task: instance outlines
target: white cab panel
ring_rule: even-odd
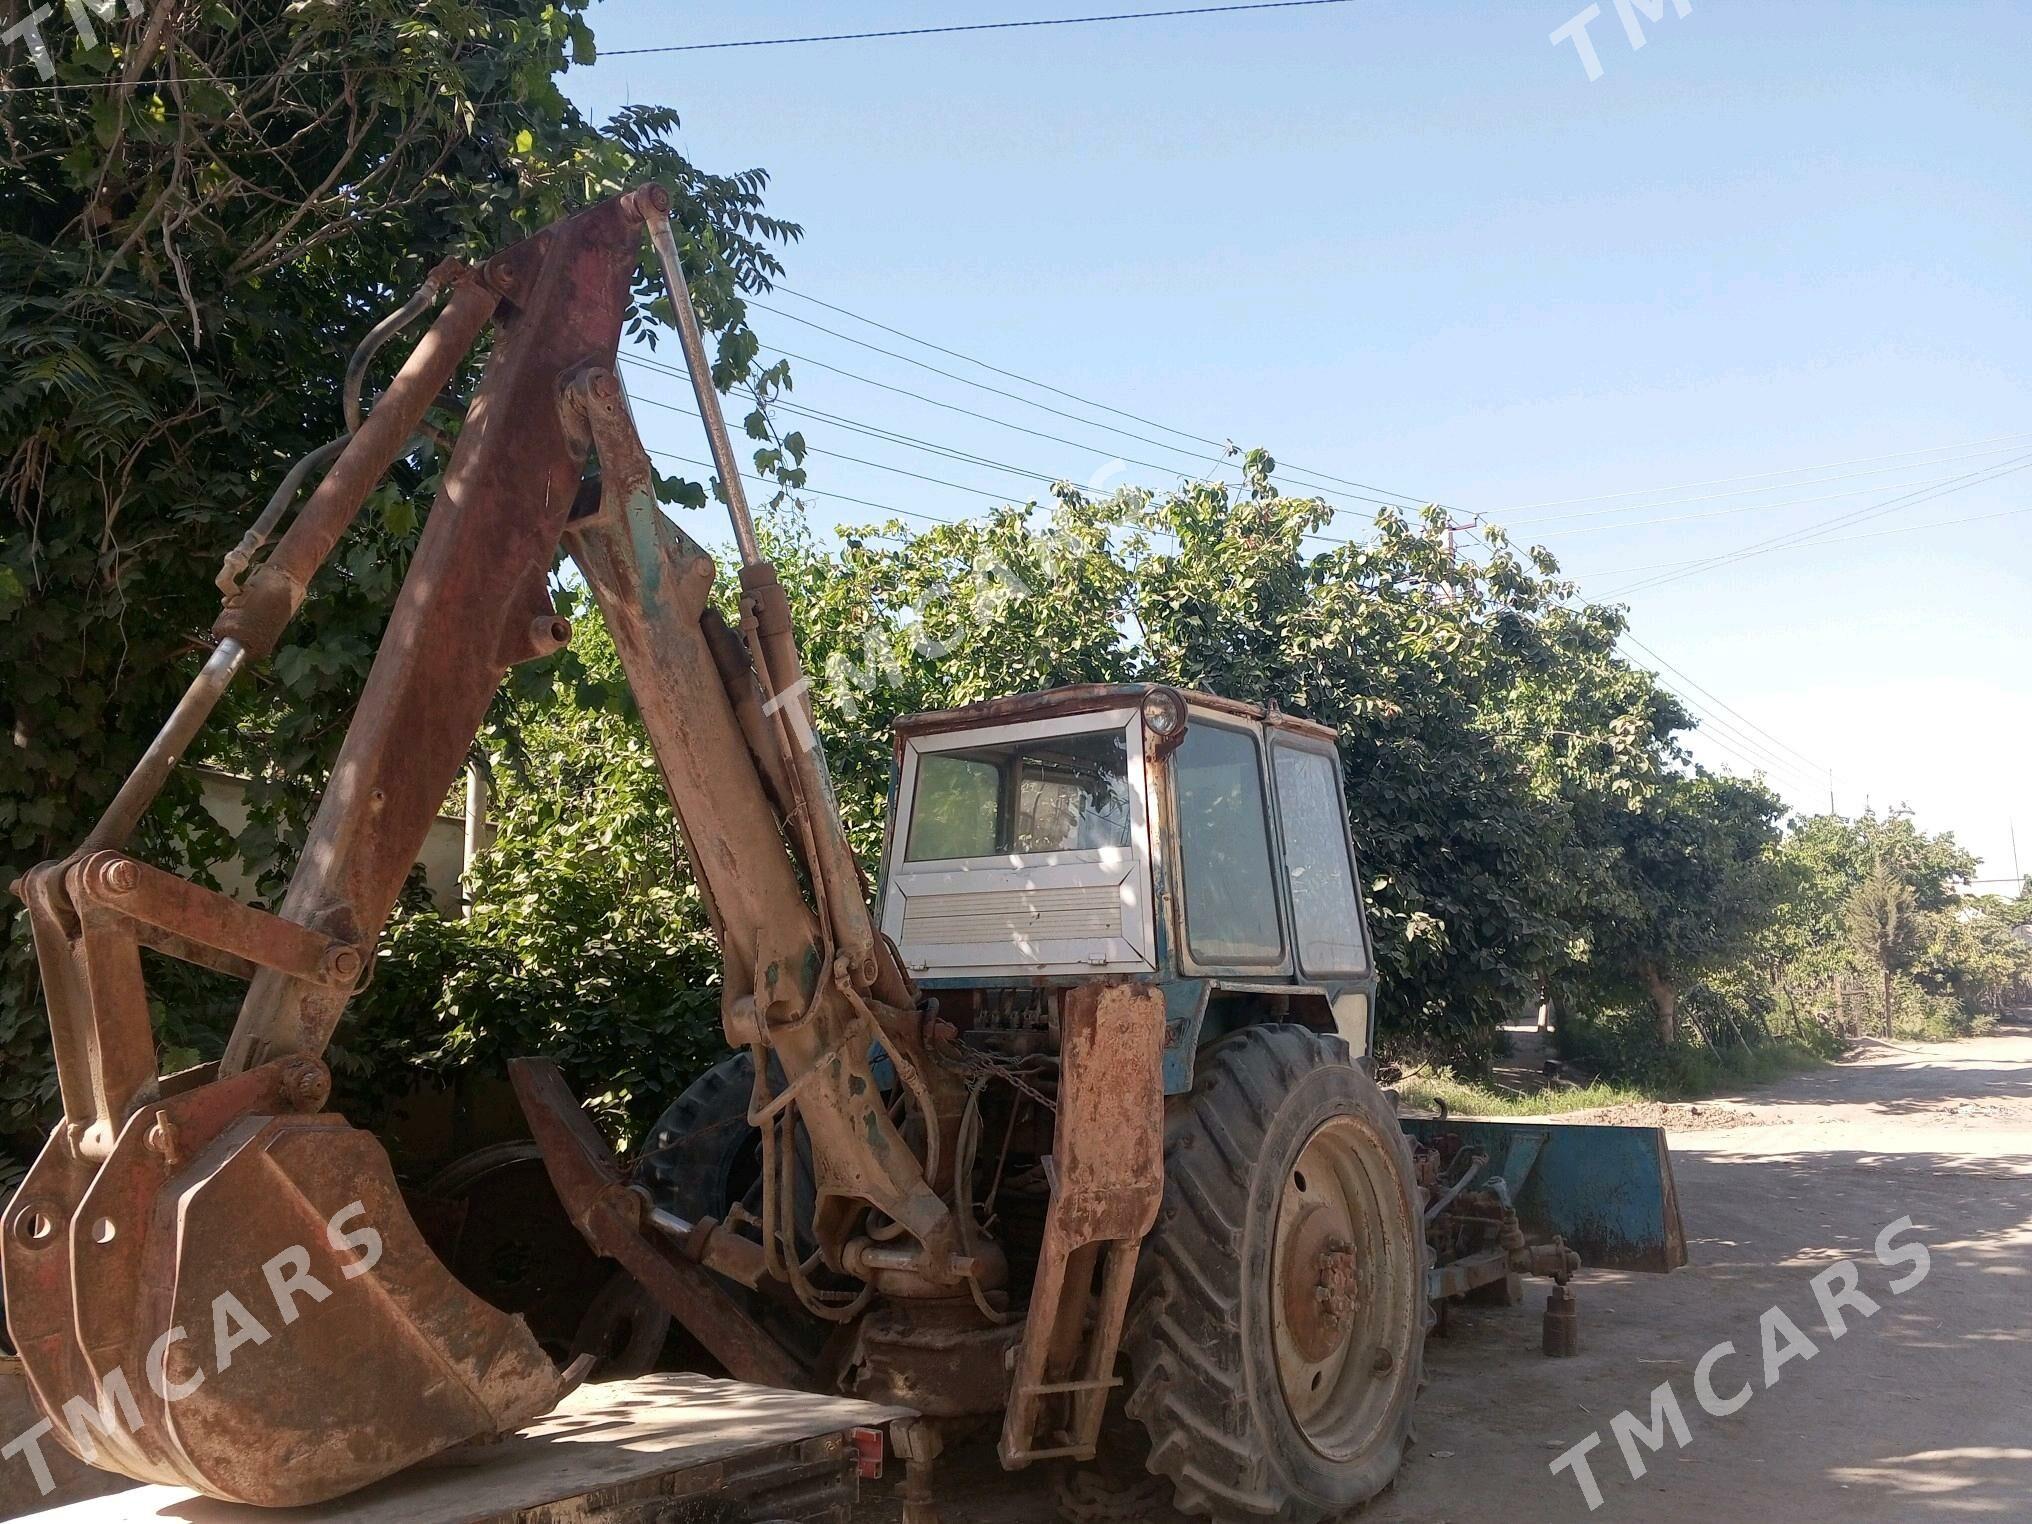
[[[1135,708],[927,735],[906,742],[888,880],[882,911],[883,930],[897,942],[909,971],[921,977],[1153,971],[1156,961],[1141,723]],[[967,752],[1035,738],[1073,736],[1112,730],[1126,731],[1127,839],[1123,844],[1044,852],[1019,852],[909,862],[922,758],[937,752]]]

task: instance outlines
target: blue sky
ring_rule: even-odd
[[[752,316],[765,344],[793,353],[799,405],[1000,463],[968,464],[808,419],[813,488],[946,518],[1042,490],[1035,475],[1162,484],[1206,467],[1190,435],[1264,445],[1295,467],[1484,515],[1552,548],[1591,595],[1629,602],[1636,635],[1712,722],[1694,750],[1712,766],[1763,770],[1796,806],[1826,808],[1829,767],[1843,812],[1908,801],[1926,829],[1950,829],[2008,876],[2013,819],[2032,865],[2032,640],[2026,629],[2032,498],[2032,466],[2032,7],[2003,3],[1699,0],[1654,22],[1632,7],[1646,45],[1633,50],[1613,0],[1589,27],[1602,77],[1550,36],[1581,8],[1575,0],[1359,1],[1304,9],[955,36],[606,58],[565,85],[596,116],[630,101],[676,105],[686,152],[707,169],[768,168],[772,211],[805,224],[782,294]],[[1155,8],[1065,0],[782,0],[664,5],[603,0],[590,16],[603,49]],[[1166,426],[1153,429],[957,361],[811,304],[807,296]],[[691,420],[642,408],[651,444],[702,456]],[[1080,416],[1076,422],[848,342],[872,343]],[[1705,568],[1686,563],[1809,529],[1818,542]],[[1330,483],[1349,535],[1364,528],[1357,492]],[[870,521],[876,512],[829,498],[815,522]],[[634,373],[636,393],[682,400],[681,384]],[[815,361],[925,395],[927,403],[825,370]],[[1889,508],[1894,497],[1950,484],[1958,491]]]

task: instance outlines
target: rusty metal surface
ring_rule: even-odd
[[[359,949],[284,919],[244,905],[223,894],[113,851],[89,854],[69,869],[70,902],[84,913],[96,907],[208,948],[248,965],[268,968],[293,979],[345,988],[359,980],[365,962]]]
[[[648,460],[612,372],[593,365],[575,375],[566,399],[601,467],[600,496],[572,517],[565,542],[597,599],[631,685],[724,955],[722,1022],[730,1045],[768,1047],[781,1063],[786,1096],[760,1124],[787,1135],[792,1113],[809,1133],[819,1207],[810,1229],[832,1271],[849,1270],[902,1295],[946,1296],[963,1290],[986,1256],[962,1254],[953,1210],[927,1179],[926,1163],[898,1126],[872,1071],[871,1047],[886,1048],[931,1114],[942,1150],[949,1150],[963,1095],[961,1082],[931,1061],[915,1010],[894,1004],[912,995],[887,943],[872,938],[872,925],[846,850],[820,756],[802,744],[780,708],[762,744],[784,743],[771,761],[760,760],[739,709],[767,679],[750,643],[714,639],[709,602],[716,570],[712,557],[660,513],[651,490]],[[900,1246],[870,1248],[855,1237],[870,1207],[902,1227],[911,1239],[909,1263],[890,1263]],[[781,1248],[797,1237],[786,1221],[766,1220],[763,1235],[772,1273],[797,1285],[803,1272]],[[743,589],[751,600],[775,583],[765,561],[743,569]],[[773,616],[763,618],[782,666],[796,660]],[[789,1192],[764,1192],[764,1218],[787,1211]],[[808,902],[797,872],[800,861],[818,890],[818,909]],[[801,1285],[807,1307],[824,1316],[828,1308]]]
[[[842,1389],[864,1400],[898,1404],[934,1418],[965,1418],[1002,1413],[1008,1397],[1011,1355],[1022,1331],[1020,1322],[984,1326],[969,1302],[955,1300],[947,1303],[881,1303],[871,1310],[855,1329],[855,1342],[841,1380]]]
[[[607,1145],[584,1114],[555,1064],[542,1060],[520,1059],[510,1063],[515,1089],[556,1192],[584,1236],[597,1251],[622,1263],[734,1377],[793,1389],[809,1386],[812,1375],[773,1338],[712,1274],[659,1237],[643,1232],[644,1201],[628,1187]]]
[[[288,1114],[291,1097],[321,1099],[321,1072],[289,1059],[137,1111],[71,1211],[68,1235],[30,1248],[16,1219],[54,1207],[33,1175],[7,1222],[9,1322],[44,1410],[59,1413],[73,1399],[122,1420],[91,1439],[97,1463],[133,1476],[269,1506],[319,1502],[458,1442],[515,1427],[547,1409],[564,1388],[559,1374],[521,1325],[480,1304],[438,1264],[409,1220],[380,1144],[333,1116]],[[52,1279],[68,1294],[44,1295]]]
[[[61,1421],[55,1433],[111,1470],[269,1505],[321,1501],[458,1442],[516,1426],[550,1406],[566,1384],[523,1326],[472,1297],[433,1258],[408,1216],[379,1144],[320,1111],[330,1087],[318,1055],[507,663],[558,631],[544,586],[580,465],[555,414],[560,373],[614,353],[641,230],[632,213],[607,202],[496,258],[486,287],[466,280],[273,552],[220,616],[221,648],[78,855],[31,870],[19,884],[36,938],[66,1115],[0,1223],[9,1323],[38,1402],[54,1416],[71,1406],[103,1415],[84,1440]],[[247,651],[269,650],[314,573],[506,292],[513,303],[281,916],[248,908],[115,851]],[[252,977],[252,989],[226,1063],[165,1086],[158,1076],[139,950],[145,945]],[[334,1216],[367,1236],[346,1239]]]
[[[430,1251],[410,1220],[380,1144],[335,1117],[247,1117],[238,1120],[175,1182],[176,1218],[152,1224],[140,1334],[129,1346],[131,1361],[157,1329],[213,1330],[222,1297],[235,1296],[268,1328],[269,1341],[233,1351],[229,1367],[204,1333],[169,1347],[165,1373],[178,1384],[203,1374],[203,1384],[161,1412],[168,1436],[206,1492],[272,1507],[318,1502],[394,1472],[459,1441],[509,1432],[550,1409],[568,1385],[521,1323],[493,1311],[457,1283]],[[309,1258],[306,1273],[330,1291],[325,1299],[303,1298],[293,1321],[267,1283],[266,1266],[292,1253]],[[371,1248],[347,1237],[372,1230],[381,1247],[370,1268]]]
[[[1137,704],[1159,684],[1077,684],[983,700],[950,710],[922,712],[897,718],[893,726],[899,737],[1090,712]],[[1191,707],[1266,723],[1285,730],[1331,741],[1338,733],[1326,725],[1274,709],[1198,690],[1178,690]]]
[[[848,1325],[825,1359],[861,1350],[852,1379],[921,1396],[927,1408],[980,1413],[1001,1405],[1021,1333],[1003,1452],[1011,1462],[1090,1451],[1107,1395],[1137,1255],[1161,1195],[1163,998],[1156,988],[1111,982],[1067,995],[1052,1199],[1030,1323],[1006,1323],[1007,1255],[973,1222],[960,1120],[976,1081],[940,1059],[955,1033],[932,1019],[871,918],[811,727],[801,663],[774,568],[752,556],[742,573],[738,632],[712,611],[713,559],[665,518],[613,367],[646,217],[665,214],[660,196],[640,191],[593,207],[454,277],[450,301],[262,565],[228,595],[220,649],[90,847],[24,876],[56,1046],[66,1116],[0,1227],[9,1316],[41,1404],[136,1405],[98,1444],[99,1462],[137,1477],[273,1506],[318,1502],[546,1410],[567,1384],[523,1325],[469,1294],[432,1255],[405,1208],[379,1143],[322,1111],[331,1080],[319,1059],[504,671],[570,639],[546,588],[561,543],[577,559],[613,633],[725,956],[723,1027],[761,1060],[750,1116],[764,1143],[763,1238],[657,1227],[552,1068],[515,1076],[550,1175],[589,1245],[623,1264],[733,1372],[788,1386],[811,1378],[709,1270],[777,1279],[815,1316]],[[245,655],[269,652],[326,557],[491,317],[498,336],[279,915],[243,907],[114,850]],[[140,952],[145,946],[248,977],[250,988],[221,1065],[165,1083],[156,1072]],[[1043,712],[1126,690],[1095,688],[1006,702]],[[817,1185],[811,1221],[796,1222],[798,1137]],[[301,1307],[276,1288],[276,1266],[317,1289]],[[1302,726],[1250,706],[1195,696],[1206,707]],[[876,1083],[878,1051],[897,1077]]]
[[[1163,1189],[1163,995],[1153,986],[1117,980],[1069,990],[1063,1002],[1060,1085],[1052,1167],[1054,1187],[1024,1332],[1017,1355],[999,1451],[1006,1467],[1054,1456],[1091,1458],[1107,1400],[1141,1242],[1155,1221]]]
[[[568,438],[556,404],[561,377],[590,363],[613,364],[641,240],[641,223],[616,198],[557,223],[489,261],[482,278],[461,282],[445,310],[249,586],[249,595],[271,573],[305,585],[351,514],[323,511],[327,492],[342,506],[351,459],[384,428],[406,441],[420,407],[436,397],[450,371],[421,359],[453,316],[501,303],[495,345],[448,465],[280,914],[358,947],[373,943],[443,801],[459,777],[473,738],[508,666],[533,654],[531,628],[556,618],[546,584],[582,469],[583,452]],[[321,1052],[345,1004],[344,996],[265,972],[253,981],[226,1053],[228,1073],[288,1052]]]

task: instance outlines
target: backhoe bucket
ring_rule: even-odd
[[[1432,1146],[1447,1134],[1488,1159],[1471,1184],[1480,1188],[1491,1176],[1503,1178],[1526,1234],[1534,1239],[1561,1238],[1589,1268],[1666,1272],[1686,1264],[1685,1244],[1665,1132],[1654,1127],[1562,1123],[1541,1119],[1507,1121],[1407,1118],[1401,1124],[1419,1142]]]
[[[380,1143],[338,1117],[241,1110],[247,1092],[278,1079],[273,1067],[191,1090],[135,1113],[96,1172],[76,1172],[60,1136],[24,1183],[3,1224],[9,1322],[31,1381],[59,1439],[88,1462],[144,1480],[196,1488],[212,1496],[269,1507],[316,1503],[353,1490],[461,1442],[516,1429],[551,1408],[569,1386],[522,1324],[477,1300],[436,1261],[408,1214]]]
[[[58,1440],[100,1467],[234,1501],[281,1507],[327,1501],[469,1439],[511,1431],[547,1411],[568,1387],[524,1325],[469,1294],[433,1256],[406,1210],[382,1146],[324,1109],[331,1079],[319,1056],[370,971],[378,937],[508,668],[555,652],[571,634],[548,594],[548,575],[583,483],[590,441],[562,403],[577,381],[614,371],[647,220],[668,218],[668,196],[648,186],[588,207],[471,268],[449,261],[366,339],[348,370],[345,441],[305,457],[226,563],[214,652],[77,852],[30,869],[16,884],[32,923],[65,1115],[0,1224],[9,1329]],[[273,653],[316,576],[389,468],[435,431],[426,419],[489,324],[494,339],[287,892],[273,911],[242,903],[128,854],[126,844],[240,669]],[[247,996],[217,1069],[158,1076],[143,949],[246,981]],[[442,293],[445,305],[363,417],[359,387],[375,348]],[[314,461],[325,473],[278,536],[271,535]]]

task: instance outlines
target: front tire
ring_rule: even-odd
[[[1422,1222],[1409,1148],[1388,1102],[1339,1039],[1290,1025],[1245,1028],[1202,1054],[1192,1092],[1167,1104],[1164,1206],[1145,1247],[1138,1297],[1124,1346],[1132,1368],[1128,1411],[1149,1433],[1149,1470],[1170,1480],[1179,1509],[1221,1523],[1313,1524],[1370,1500],[1393,1480],[1404,1453],[1421,1372],[1425,1320]]]

